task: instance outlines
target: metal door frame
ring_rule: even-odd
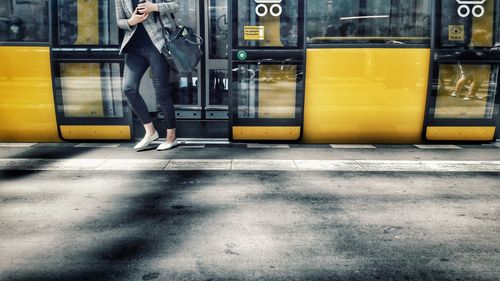
[[[238,14],[238,1],[229,1],[229,5],[228,9],[229,13],[229,48],[230,52],[228,61],[229,95],[229,136],[231,141],[234,141],[232,128],[237,125],[262,127],[267,126],[300,126],[300,136],[297,141],[302,140],[304,121],[305,87],[306,75],[306,25],[307,21],[306,4],[306,0],[298,0],[298,47],[290,49],[278,47],[242,47],[238,46],[238,19],[236,15]],[[297,76],[301,76],[301,81],[297,78],[297,106],[300,110],[293,119],[285,119],[247,118],[238,120],[237,116],[238,106],[234,91],[234,83],[236,76],[233,65],[236,62],[252,64],[264,60],[266,63],[272,59],[284,61],[289,60],[294,63],[300,63],[298,69]],[[247,59],[243,61],[237,59],[237,52],[243,49],[248,55]],[[300,69],[303,73],[298,73]]]
[[[57,43],[59,34],[58,24],[59,24],[58,18],[59,14],[58,7],[59,2],[50,0],[49,3],[49,25],[50,55],[53,93],[58,134],[62,140],[65,140],[61,131],[61,126],[70,126],[74,125],[89,126],[116,125],[129,126],[132,139],[133,137],[132,114],[127,102],[124,98],[122,99],[123,117],[67,117],[57,108],[63,105],[62,97],[62,93],[60,89],[60,82],[57,78],[61,76],[59,63],[120,63],[120,73],[123,73],[123,58],[118,54],[120,49],[120,45],[61,45]],[[118,42],[122,41],[124,35],[123,31],[119,29],[118,34]]]
[[[483,64],[500,65],[500,50],[495,51],[490,49],[482,48],[467,50],[457,48],[442,48],[440,44],[442,27],[441,24],[442,1],[432,1],[431,40],[431,57],[426,110],[422,135],[422,139],[427,140],[427,128],[432,126],[439,127],[478,127],[492,127],[497,126],[497,131],[500,125],[496,119],[500,120],[500,115],[499,111],[500,105],[500,74],[497,78],[497,82],[496,95],[492,101],[494,105],[492,118],[469,118],[465,119],[455,118],[435,118],[431,112],[435,110],[437,101],[440,64],[449,64],[461,62],[465,62],[468,64]],[[498,25],[496,14],[500,12],[495,10],[493,28],[498,28],[493,31],[493,42],[500,37],[500,29]]]

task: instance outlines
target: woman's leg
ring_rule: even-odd
[[[167,142],[173,142],[176,138],[176,129],[175,111],[174,107],[172,94],[169,88],[169,79],[170,67],[167,62],[163,55],[159,53],[155,48],[151,53],[149,61],[151,66],[153,79],[152,78],[158,103],[165,117],[167,125]]]
[[[467,81],[467,78],[464,76],[462,76],[456,83],[455,90],[456,91],[452,92],[451,96],[455,97],[460,96],[460,92],[461,92],[464,86]]]
[[[146,131],[146,137],[153,135],[155,131],[147,106],[142,97],[140,96],[139,91],[140,82],[149,65],[149,63],[147,59],[139,55],[132,53],[127,53],[125,57],[125,66],[123,80],[123,93],[125,94],[130,105],[143,124]]]

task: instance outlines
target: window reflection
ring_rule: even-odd
[[[209,34],[209,49],[210,59],[227,59],[229,52],[229,38],[228,27],[229,25],[227,12],[228,0],[211,0],[210,3]]]
[[[179,105],[199,105],[198,96],[199,81],[198,78],[198,73],[195,69],[192,73],[180,75],[170,75],[171,87],[173,91],[174,104]]]
[[[2,0],[0,3],[0,41],[29,42],[49,42],[49,37],[48,4],[48,0],[30,1],[8,0]]]
[[[229,82],[227,72],[228,71],[219,69],[217,70],[210,70],[209,93],[209,105],[222,106],[222,105],[227,106],[229,102],[229,89],[228,91]]]
[[[178,106],[199,106],[201,102],[200,98],[199,71],[195,70],[191,73],[182,75],[171,72],[170,79],[171,90],[173,90],[174,104]],[[196,28],[198,27],[198,20],[199,6],[196,0],[184,0],[180,2],[180,9],[176,16],[176,20],[179,25],[184,25]],[[197,34],[201,34],[198,30]]]
[[[441,20],[441,38],[440,42],[442,47],[485,48],[492,47],[499,43],[498,31],[495,37],[495,24],[500,19],[500,15],[498,12],[500,9],[500,1],[487,1],[482,5],[484,9],[484,14],[480,17],[476,17],[471,14],[465,17],[462,17],[457,13],[460,6],[456,1],[443,1],[442,5]],[[497,19],[495,19],[495,11],[497,11]]]
[[[118,30],[115,18],[114,0],[84,1],[86,0],[59,0],[57,5],[58,9],[58,45],[119,45]]]
[[[494,102],[496,91],[498,71],[498,66],[484,65],[459,64],[444,64],[440,66],[438,94],[435,111],[435,118],[491,118],[493,114]]]
[[[308,1],[307,10],[308,17],[307,28],[308,43],[392,43],[396,44],[409,43],[430,43],[430,28],[431,0],[347,0],[330,1],[326,0]]]
[[[123,100],[121,90],[121,84],[120,67],[118,63],[61,63],[57,89],[61,96],[62,103],[59,104],[58,111],[63,113],[65,117],[124,117],[123,104]]]
[[[237,88],[238,114],[238,118],[295,118],[298,111],[296,102],[297,94],[297,69],[297,65],[238,65],[238,80],[235,84]]]
[[[279,4],[273,3],[256,3],[256,1],[246,1],[247,5],[239,1],[238,6],[239,11],[238,14],[238,46],[283,47],[298,47],[298,17],[299,13],[297,0],[282,0]],[[257,15],[258,7],[263,9],[260,15]],[[281,7],[281,13],[277,13],[278,10],[274,7]],[[250,29],[254,29],[253,35]]]

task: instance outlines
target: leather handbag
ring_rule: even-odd
[[[196,34],[192,28],[184,26],[178,26],[175,20],[175,16],[170,13],[170,18],[174,24],[175,30],[171,30],[164,25],[160,15],[158,18],[163,28],[162,33],[165,39],[165,46],[163,53],[169,63],[180,73],[189,73],[193,71],[201,60],[202,52],[200,46],[204,43],[203,38]]]

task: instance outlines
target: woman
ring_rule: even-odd
[[[169,91],[168,85],[170,68],[161,52],[165,42],[160,21],[155,16],[161,16],[163,23],[170,28],[174,28],[169,15],[179,10],[179,0],[165,0],[152,2],[141,0],[115,0],[118,27],[126,31],[119,54],[125,53],[125,67],[122,88],[133,110],[138,116],[145,128],[145,136],[133,149],[140,150],[146,147],[153,141],[159,138],[146,105],[143,99],[138,92],[141,79],[147,69],[151,67],[155,92],[160,107],[165,116],[167,127],[167,140],[156,149],[160,151],[170,149],[178,145],[176,138],[175,114],[172,95]]]

